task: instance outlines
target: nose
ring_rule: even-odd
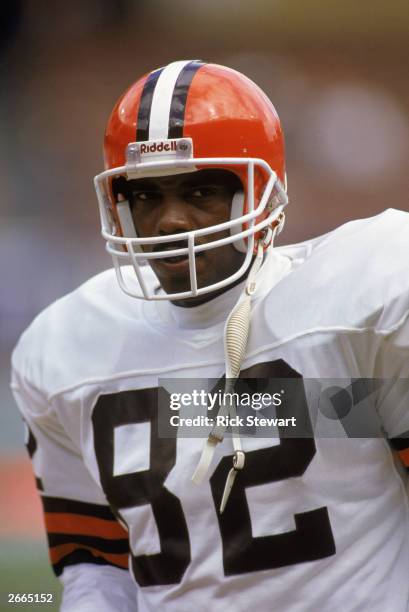
[[[156,231],[156,235],[163,235],[179,233],[192,230],[193,228],[190,208],[188,204],[175,194],[163,194],[161,203],[157,210]]]

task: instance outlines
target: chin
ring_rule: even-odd
[[[168,294],[184,292],[191,290],[190,281],[190,274],[179,275],[175,273],[171,278],[167,274],[165,278],[159,271],[155,270],[154,271],[157,277],[163,290]]]
[[[162,261],[152,264],[152,268],[165,292],[170,293],[183,292],[191,290],[190,281],[190,270],[189,261],[187,258],[183,260],[175,262],[170,262]],[[209,265],[204,257],[196,256],[196,270],[197,284],[199,288],[218,281],[204,278],[204,273],[209,271]]]

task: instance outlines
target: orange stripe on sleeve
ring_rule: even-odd
[[[80,515],[68,513],[44,512],[46,528],[49,533],[56,533],[78,535],[86,535],[108,539],[128,539],[128,533],[119,523],[115,521],[92,517],[84,515]]]
[[[128,569],[128,555],[125,553],[117,554],[102,552],[92,547],[85,545],[79,545],[74,543],[72,544],[63,544],[52,547],[49,551],[50,557],[52,564],[56,564],[64,557],[77,550],[82,549],[88,550],[95,556],[104,558],[110,563],[125,569]]]
[[[409,448],[408,448],[401,451],[398,451],[398,454],[400,459],[405,467],[409,467]]]

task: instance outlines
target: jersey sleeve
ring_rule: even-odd
[[[80,451],[66,433],[56,414],[41,392],[28,382],[13,367],[12,374],[12,390],[26,425],[26,445],[32,461],[37,486],[42,502],[51,563],[55,573],[60,579],[64,587],[62,610],[66,612],[85,612],[97,609],[103,612],[118,610],[136,611],[136,586],[127,570],[129,549],[128,534],[113,514],[102,491],[94,481],[83,463]]]
[[[129,574],[119,570],[112,566],[99,566],[90,564],[66,567],[61,577],[64,589],[60,612],[106,612],[138,612],[134,584],[131,580]]]
[[[381,389],[378,399],[378,411],[386,434],[392,447],[398,454],[403,464],[409,473],[409,318],[406,318],[402,325],[385,339],[378,360],[378,375],[381,380]]]

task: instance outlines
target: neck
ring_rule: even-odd
[[[203,295],[185,299],[172,301],[172,304],[179,307],[188,308],[195,307],[210,301],[224,293],[234,287],[243,282],[243,280],[247,277],[249,270],[246,270],[246,272],[234,282],[220,289]]]

